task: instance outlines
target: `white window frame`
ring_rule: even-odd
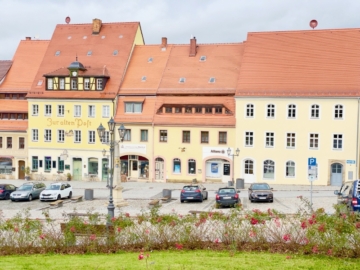
[[[52,78],[47,78],[47,89],[49,90],[53,90],[54,88],[54,79]]]
[[[65,90],[65,78],[59,78],[59,90]]]
[[[312,104],[310,107],[310,119],[320,119],[320,105],[316,104]],[[318,115],[317,118],[315,115],[314,117],[314,113],[316,116],[316,111]]]
[[[285,177],[288,178],[295,178],[296,176],[296,162],[292,160],[288,160],[287,162],[286,160],[285,167]],[[294,173],[294,175],[292,176],[288,176],[287,173],[288,167],[291,168],[292,166],[292,164],[287,164],[292,162],[293,163]]]
[[[274,119],[276,114],[275,111],[275,104],[267,104],[266,109],[266,118]]]
[[[336,134],[332,134],[332,149],[336,151],[339,151],[343,150],[344,146],[344,135],[342,133],[338,133]],[[340,140],[341,142],[341,147],[339,147],[338,148]],[[336,142],[336,148],[335,145],[335,140]],[[340,135],[340,139],[339,137]]]
[[[275,178],[276,167],[274,166],[276,165],[275,161],[274,161],[270,159],[267,159],[263,161],[262,164],[262,175],[263,179],[270,180],[274,180]],[[272,164],[273,168],[273,176],[274,177],[270,178],[265,177],[265,163],[266,161],[270,161],[274,164]]]
[[[253,175],[254,175],[255,169],[255,161],[249,158],[248,158],[244,160],[244,174]],[[252,171],[252,173],[248,173],[250,172],[251,169]]]
[[[103,105],[102,108],[102,117],[105,118],[109,118],[110,116],[110,105]]]
[[[143,104],[140,102],[126,102],[125,101],[124,106],[125,113],[142,113],[143,109]],[[140,112],[135,112],[135,104],[139,104],[141,105],[141,109]]]
[[[101,78],[97,78],[96,81],[96,90],[103,90],[103,86],[102,88],[103,84],[103,79]]]
[[[309,149],[315,150],[319,150],[320,146],[320,138],[319,133],[309,133]],[[313,139],[314,141],[316,138],[311,138],[311,135],[317,135],[317,143],[317,147],[311,147],[311,143]]]
[[[253,147],[254,145],[254,132],[252,131],[245,131],[245,139],[244,143],[245,147]]]
[[[96,117],[96,109],[95,105],[88,105],[88,117],[89,117],[93,118]]]
[[[295,149],[296,147],[296,133],[294,132],[287,132],[286,135],[286,142],[285,140],[286,148],[289,149]],[[290,146],[288,145],[288,141],[290,138]],[[294,142],[292,144],[292,140],[293,138]],[[295,136],[291,136],[292,133]],[[292,145],[293,144],[295,145]]]
[[[71,78],[70,80],[71,90],[78,90],[78,79],[76,78]]]
[[[275,146],[275,132],[265,132],[265,148],[274,148]],[[271,144],[272,141],[272,146]]]
[[[38,116],[39,114],[39,105],[37,104],[33,104],[32,107],[32,115],[34,116]]]
[[[123,141],[131,141],[131,129],[126,129],[125,132],[124,136]]]
[[[84,90],[90,90],[90,78],[84,78]]]
[[[81,143],[81,130],[74,130],[74,143]]]
[[[344,120],[344,106],[341,104],[335,104],[334,107],[334,112],[333,116],[335,120]],[[341,111],[341,115],[342,115],[341,117],[337,117],[335,116],[340,114],[339,111]],[[336,108],[339,106],[340,106],[340,108]]]
[[[74,105],[74,117],[81,117],[81,105]]]
[[[52,134],[51,129],[45,129],[44,132],[44,141],[47,142],[51,142],[52,140]]]
[[[88,131],[88,143],[90,144],[94,144],[95,142],[95,138],[96,132],[94,131],[90,131],[92,130]]]
[[[104,140],[101,140],[101,143],[104,144],[108,144],[110,141],[110,132],[109,131],[105,131],[104,136]]]
[[[63,117],[64,115],[65,110],[65,106],[63,105],[57,105],[57,116],[59,117]]]
[[[255,105],[251,103],[247,103],[249,104],[246,104],[245,109],[245,118],[254,118],[255,116]],[[249,112],[249,116],[248,114]]]
[[[39,135],[38,129],[32,129],[32,137],[31,135],[32,139],[33,142],[38,142],[38,133]]]
[[[296,119],[297,115],[297,108],[296,104],[288,104],[287,109],[287,118],[290,119]],[[295,115],[296,116],[292,116],[293,112]]]
[[[44,111],[45,116],[51,116],[52,112],[52,105],[47,104],[45,105],[44,106],[45,110]]]
[[[64,143],[65,139],[65,131],[61,129],[57,130],[57,142],[62,143]]]

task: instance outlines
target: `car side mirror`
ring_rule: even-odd
[[[335,190],[334,193],[336,195],[341,195],[341,193],[337,190]]]

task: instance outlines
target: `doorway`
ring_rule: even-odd
[[[244,182],[247,183],[254,183],[255,179],[254,174],[254,164],[253,160],[248,159],[244,161]]]
[[[18,179],[25,179],[25,162],[23,161],[18,161]]]
[[[109,162],[107,158],[103,158],[102,161],[102,181],[107,181],[108,179],[108,168]]]
[[[164,178],[164,160],[161,158],[156,158],[155,163],[155,180],[163,180]]]
[[[138,161],[136,160],[131,160],[131,167],[130,176],[136,178],[138,177]]]
[[[335,163],[331,165],[331,174],[330,185],[333,186],[341,186],[343,182],[343,165],[339,163]]]
[[[78,180],[78,181],[82,180],[82,159],[80,158],[73,158],[73,180]]]

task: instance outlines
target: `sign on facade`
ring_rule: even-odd
[[[347,160],[346,163],[349,164],[355,164],[355,160]]]
[[[121,143],[119,147],[120,153],[120,154],[129,153],[133,153],[146,154],[146,145],[144,144],[125,144]]]

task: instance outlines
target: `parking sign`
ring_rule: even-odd
[[[312,158],[308,158],[308,166],[316,166],[317,162],[316,164],[316,158],[310,157]]]

